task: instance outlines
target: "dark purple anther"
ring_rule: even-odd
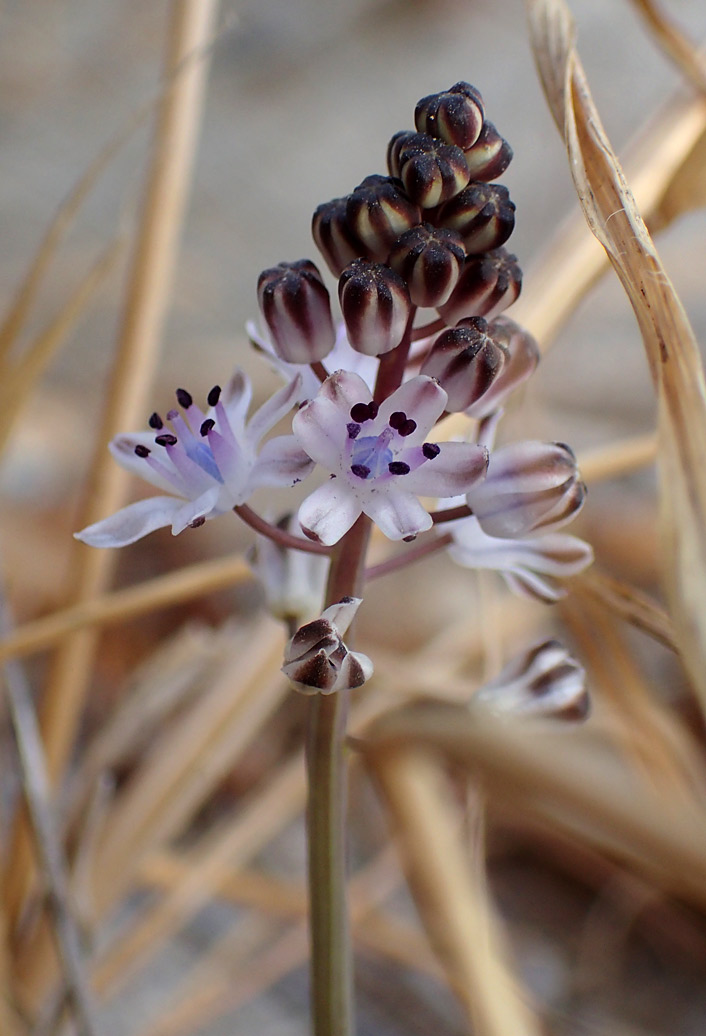
[[[221,392],[221,388],[218,384],[209,391],[207,398],[208,405],[211,407],[215,407],[218,403],[220,398]]]
[[[176,445],[178,440],[176,436],[172,434],[167,433],[162,435],[157,436],[155,440],[156,444],[166,447]]]
[[[357,423],[351,422],[347,424],[347,428],[348,438],[353,439],[357,437],[361,430],[361,425]]]
[[[350,411],[350,417],[357,423],[362,423],[372,418],[369,412],[369,405],[365,403],[361,402],[354,404]]]
[[[151,428],[155,430],[159,430],[163,428],[163,422],[160,416],[157,412],[153,412],[149,419],[148,423]]]
[[[200,435],[205,438],[211,430],[215,427],[215,421],[212,419],[207,419],[200,425]]]
[[[440,448],[438,444],[428,442],[423,444],[422,451],[425,458],[431,460],[438,456],[440,452]]]
[[[410,435],[416,430],[417,426],[416,422],[412,419],[408,419],[397,429],[399,436],[406,437]]]
[[[137,456],[141,458],[146,458],[151,452],[149,448],[141,444],[139,444],[135,447],[134,451]]]
[[[404,475],[409,473],[410,469],[409,465],[401,461],[394,461],[389,463],[388,468],[389,472],[394,475]]]
[[[193,398],[189,392],[181,387],[176,390],[176,397],[180,407],[184,409],[189,409],[193,403]]]
[[[358,477],[362,479],[367,479],[370,473],[370,468],[364,465],[360,464],[355,464],[351,466],[351,472]]]

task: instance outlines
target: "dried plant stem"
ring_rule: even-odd
[[[21,657],[49,647],[70,633],[88,627],[100,627],[129,620],[165,607],[171,607],[193,598],[248,581],[253,578],[252,570],[240,555],[198,563],[125,589],[104,594],[53,613],[49,616],[20,626],[0,642],[0,662],[13,657]]]
[[[706,61],[693,42],[680,31],[667,17],[653,0],[631,0],[641,14],[663,50],[670,56],[677,66],[700,92],[706,93]]]
[[[346,888],[346,826],[347,786],[345,737],[348,706],[348,692],[339,692],[331,695],[317,694],[311,697],[307,730],[307,769],[308,783],[307,832],[309,855],[309,892],[312,951],[311,960],[311,1001],[314,1036],[351,1036],[353,1028],[352,960]],[[370,519],[363,514],[339,542],[332,555],[325,602],[327,606],[347,596],[358,596],[362,584],[364,563],[370,532]]]
[[[393,818],[408,879],[427,933],[444,967],[449,981],[460,1001],[475,1032],[482,1036],[539,1036],[540,1028],[530,1009],[523,1000],[502,954],[500,937],[484,885],[484,873],[481,859],[470,862],[459,837],[460,814],[453,804],[438,764],[427,754],[415,748],[370,753],[369,760]]]
[[[160,109],[153,153],[124,306],[117,353],[103,423],[98,436],[95,459],[79,524],[90,524],[121,505],[129,478],[107,453],[106,444],[124,426],[138,425],[147,404],[166,314],[194,156],[208,64],[208,53],[181,75],[174,77],[175,71],[191,53],[204,47],[212,35],[217,0],[175,0],[172,9],[164,77],[167,83]],[[42,719],[50,776],[55,780],[67,761],[88,683],[96,639],[93,630],[68,638],[57,656],[46,693]],[[76,602],[90,600],[108,583],[116,561],[115,552],[92,550],[76,545],[73,598]]]
[[[97,1036],[99,1031],[94,1004],[81,949],[78,927],[70,905],[70,896],[65,864],[52,813],[50,789],[41,739],[31,699],[31,693],[19,662],[6,662],[4,672],[9,712],[19,755],[23,790],[40,870],[46,892],[48,908],[52,919],[52,929],[67,996],[72,1006],[80,1032],[85,1036]]]
[[[655,433],[647,433],[611,443],[580,454],[578,458],[578,464],[583,478],[588,484],[625,475],[654,463],[657,455],[657,438]]]

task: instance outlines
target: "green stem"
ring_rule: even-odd
[[[354,1029],[353,994],[353,970],[346,886],[346,823],[347,789],[345,745],[348,691],[329,695],[317,694],[311,697],[307,735],[307,763],[309,790],[307,825],[309,852],[309,893],[311,940],[311,999],[314,1036],[352,1036]],[[359,596],[371,521],[362,514],[354,525],[335,547],[331,559],[325,606],[335,603],[345,596]],[[350,647],[350,631],[345,641]]]

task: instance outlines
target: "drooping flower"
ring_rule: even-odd
[[[248,553],[248,558],[263,587],[268,608],[275,617],[299,624],[313,617],[319,612],[326,581],[329,559],[324,555],[288,548],[268,537],[258,534],[253,549]],[[289,513],[276,523],[276,527],[292,534],[301,536],[299,525],[295,515]]]
[[[306,535],[327,545],[338,542],[364,511],[391,540],[408,539],[431,527],[433,521],[418,499],[418,495],[444,498],[465,493],[485,475],[488,450],[476,444],[426,441],[429,433],[444,410],[448,396],[435,380],[419,375],[404,383],[381,404],[373,403],[370,389],[358,375],[340,370],[325,380],[317,396],[298,411],[293,420],[293,432],[307,454],[333,476],[306,499],[299,509],[299,520]]]
[[[292,682],[295,689],[305,694],[321,693],[326,694],[359,687],[369,679],[373,672],[373,665],[368,656],[348,649],[342,639],[362,602],[361,598],[343,597],[341,601],[327,608],[320,617],[299,628],[286,646],[282,670]]]
[[[511,660],[494,679],[480,688],[471,701],[471,707],[483,706],[498,714],[519,717],[539,717],[570,721],[583,721],[590,712],[590,700],[586,686],[586,672],[562,644],[555,640],[546,640]]]
[[[204,413],[185,389],[177,390],[177,400],[184,413],[171,409],[164,420],[154,412],[149,421],[151,431],[119,436],[110,443],[110,451],[121,466],[169,494],[141,500],[75,534],[78,539],[95,547],[118,547],[127,545],[160,528],[171,525],[174,535],[244,503],[259,486],[290,486],[300,481],[312,470],[312,463],[293,435],[279,436],[267,441],[258,454],[258,443],[295,404],[301,388],[298,376],[264,403],[246,423],[252,388],[245,374],[238,369],[224,393],[217,385],[208,394],[209,409]]]
[[[470,517],[450,523],[446,527],[453,537],[449,552],[452,558],[462,566],[474,569],[488,569],[498,571],[513,592],[549,603],[554,603],[566,594],[558,580],[577,574],[593,563],[593,551],[589,544],[574,536],[562,533],[548,533],[543,535],[519,539],[493,537],[484,532],[476,517]]]

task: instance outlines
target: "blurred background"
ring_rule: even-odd
[[[503,179],[517,207],[517,227],[509,245],[528,271],[560,223],[577,205],[564,151],[536,78],[521,0],[242,0],[223,0],[182,243],[151,409],[168,410],[177,385],[201,398],[237,364],[246,367],[262,397],[278,383],[250,350],[243,325],[257,314],[255,287],[259,271],[280,261],[316,256],[308,228],[317,204],[348,192],[368,173],[384,171],[386,142],[395,131],[412,127],[415,101],[464,78],[481,89],[489,116],[514,147],[515,159]],[[0,215],[0,308],[7,308],[52,216],[89,163],[158,94],[169,4],[155,0],[5,0],[0,25]],[[693,946],[706,946],[702,920],[695,941],[646,939],[626,948],[608,897],[597,906],[584,884],[542,860],[531,845],[508,851],[500,831],[493,889],[513,929],[518,967],[538,1000],[557,1013],[552,1032],[703,1035],[706,1030],[703,960],[693,960]],[[62,598],[71,557],[67,544],[74,528],[116,339],[129,246],[48,370],[18,426],[0,474],[0,536],[7,583],[18,622],[49,613]],[[616,280],[608,276],[588,295],[546,356],[504,434],[562,439],[580,452],[654,427],[654,401],[641,341],[629,304]],[[579,47],[598,108],[617,152],[684,82],[655,44],[629,0],[573,0]],[[152,124],[150,115],[128,136],[82,207],[45,279],[25,330],[27,342],[44,327],[100,251],[117,235],[129,237],[141,196]],[[654,591],[657,574],[653,471],[592,489],[578,532],[596,544],[598,558],[612,573]],[[403,597],[411,606],[398,614],[384,646],[405,648],[476,604],[476,589],[465,572],[441,559],[401,580],[381,581],[361,627],[372,655],[381,620]],[[120,627],[103,644],[85,726],[93,731],[133,668],[186,619],[212,623],[256,609],[260,593],[250,584]],[[464,1032],[451,996],[438,984],[364,962],[361,1033]],[[132,1034],[223,923],[216,906],[200,915],[107,1015],[118,1036]],[[235,523],[215,522],[174,542],[165,530],[120,554],[118,586],[249,545],[249,531]],[[701,342],[706,342],[705,211],[673,224],[659,239],[659,248]],[[212,1021],[198,1032],[298,1036],[305,1031],[305,973],[302,968],[226,1022]],[[219,790],[226,803],[270,764],[297,726],[291,717],[274,726],[271,740],[249,755]],[[678,694],[683,682],[662,649],[640,643],[646,669],[661,680],[666,698]],[[696,41],[706,37],[704,0],[672,0],[664,7]],[[299,866],[302,849],[300,829],[271,849],[277,867]],[[604,966],[610,939],[619,944],[621,976]],[[549,635],[553,620],[547,609],[528,625]],[[497,658],[512,647],[500,632]],[[580,963],[576,989],[567,975]],[[406,594],[405,586],[424,586],[423,594]],[[357,805],[371,808],[364,788]],[[208,809],[224,808],[217,796]]]

